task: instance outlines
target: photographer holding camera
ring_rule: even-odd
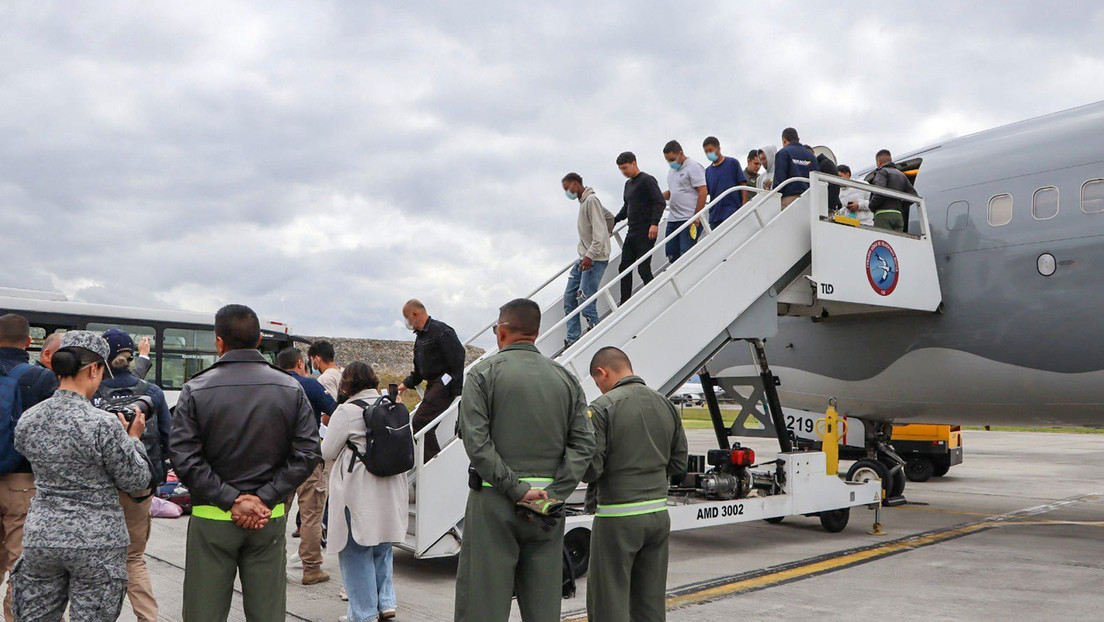
[[[144,413],[112,414],[94,407],[91,401],[107,371],[108,344],[101,336],[88,331],[71,331],[64,334],[60,350],[54,353],[51,363],[60,385],[54,396],[23,412],[15,431],[16,449],[32,463],[37,489],[24,527],[23,554],[12,570],[13,604],[16,620],[60,620],[68,603],[71,619],[90,622],[111,621],[118,619],[127,582],[126,558],[129,539],[119,499],[119,490],[138,495],[149,489],[152,469],[140,439],[146,427]]]
[[[109,347],[108,362],[112,377],[104,379],[92,399],[93,406],[114,412],[120,407],[131,413],[129,406],[144,401],[148,406],[145,432],[140,436],[152,465],[151,489],[138,497],[141,501],[136,500],[126,493],[120,493],[120,499],[130,540],[127,551],[128,597],[138,622],[157,622],[158,610],[144,556],[151,529],[150,509],[154,488],[165,481],[169,439],[171,429],[170,412],[162,390],[157,386],[138,378],[131,370],[136,348],[135,343],[129,334],[119,329],[109,329],[102,334]]]

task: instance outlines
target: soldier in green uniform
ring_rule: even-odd
[[[541,354],[533,344],[540,328],[540,307],[528,299],[517,299],[501,307],[496,330],[499,352],[476,365],[465,379],[459,415],[462,440],[475,472],[467,503],[456,587],[455,621],[462,622],[507,622],[515,589],[522,618],[528,622],[559,622],[561,610],[564,522],[558,518],[550,529],[519,514],[518,503],[550,498],[564,500],[574,491],[591,461],[596,446],[583,391],[573,374]]]
[[[646,386],[641,378],[635,375],[626,353],[612,346],[598,351],[592,359],[589,372],[604,394],[591,404],[589,413],[595,430],[597,451],[584,479],[597,485],[597,509],[593,526],[587,590],[588,617],[593,622],[652,622],[665,620],[665,591],[667,575],[670,520],[666,506],[670,477],[686,473],[688,456],[687,440],[678,411],[666,398]]]

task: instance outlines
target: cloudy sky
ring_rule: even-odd
[[[714,133],[731,155],[774,142],[787,124],[798,128],[805,142],[830,145],[844,163],[868,164],[877,148],[905,151],[953,136],[1104,99],[1104,6],[1095,1],[1040,4],[1036,2],[809,2],[348,2],[175,3],[117,2],[75,6],[48,2],[5,2],[0,8],[0,205],[5,266],[0,285],[61,290],[71,298],[104,303],[212,311],[225,302],[243,302],[305,334],[404,338],[399,308],[408,297],[419,297],[465,336],[485,322],[500,303],[527,292],[574,256],[576,208],[558,188],[562,174],[575,169],[615,212],[623,185],[613,161],[621,150],[635,150],[644,169],[664,179],[661,145],[675,137],[699,160],[701,138]]]

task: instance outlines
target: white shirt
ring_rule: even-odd
[[[699,194],[697,189],[706,185],[705,170],[701,164],[687,158],[679,169],[670,169],[668,173],[668,185],[670,194],[669,205],[669,221],[674,222],[680,222],[688,220],[694,216],[697,206]]]
[[[846,212],[850,211],[847,207],[849,203],[853,202],[857,204],[858,208],[855,213],[861,224],[873,226],[873,215],[870,211],[868,206],[869,198],[869,193],[855,188],[843,187],[840,193],[840,201],[843,207],[841,211]]]

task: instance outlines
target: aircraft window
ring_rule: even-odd
[[[1056,216],[1059,210],[1059,190],[1054,186],[1037,189],[1034,194],[1033,198],[1032,215],[1039,220],[1047,220]]]
[[[953,231],[965,229],[969,223],[969,204],[965,201],[957,201],[949,205],[947,216],[947,229]]]
[[[1096,213],[1104,211],[1104,180],[1100,179],[1087,181],[1082,187],[1081,194],[1081,208],[1084,213]]]
[[[1013,197],[1009,194],[999,194],[990,199],[988,207],[988,223],[992,226],[1002,226],[1007,224],[1012,220],[1013,210]]]

